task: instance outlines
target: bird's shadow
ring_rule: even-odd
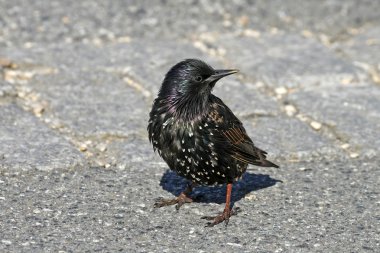
[[[234,183],[233,188],[231,199],[232,203],[238,201],[246,196],[250,192],[273,186],[278,182],[283,182],[272,178],[268,175],[260,174],[252,174],[246,172],[238,182]],[[220,185],[216,186],[198,186],[194,188],[191,197],[195,198],[195,202],[208,203],[216,203],[220,204],[225,202],[226,189],[226,185]],[[179,176],[173,171],[167,170],[163,175],[160,182],[160,186],[165,190],[177,196],[185,189],[189,181]]]

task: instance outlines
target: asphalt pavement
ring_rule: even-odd
[[[12,1],[0,0],[0,252],[379,252],[380,246],[380,29],[380,1],[300,1],[124,1]],[[242,212],[231,218],[227,229],[223,224],[208,229],[202,216],[216,214],[224,209],[225,187],[196,187],[197,202],[185,205],[177,212],[174,207],[152,208],[156,197],[172,197],[185,188],[187,182],[171,171],[149,144],[146,129],[149,110],[165,74],[172,65],[185,58],[200,58],[216,68],[237,68],[241,72],[219,82],[214,91],[239,117],[257,146],[267,151],[270,160],[280,165],[280,169],[251,167],[241,180],[234,185],[232,199],[235,207],[240,207]]]

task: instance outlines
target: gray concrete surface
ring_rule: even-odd
[[[380,3],[376,1],[336,1],[184,1],[12,1],[0,0],[0,252],[318,252],[378,252],[380,247],[380,158],[379,154],[380,112]],[[146,126],[150,107],[168,68],[180,60],[191,57],[201,58],[217,68],[239,68],[240,73],[219,83],[214,91],[240,116],[255,143],[269,152],[270,159],[281,165],[280,169],[252,167],[234,187],[233,203],[243,211],[232,218],[227,229],[222,225],[207,229],[200,217],[217,213],[223,209],[225,187],[197,187],[194,194],[200,197],[196,203],[186,205],[178,212],[172,207],[153,209],[156,197],[173,197],[185,187],[186,182],[168,170],[166,164],[154,153],[147,139]]]

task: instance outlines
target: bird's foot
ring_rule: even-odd
[[[154,206],[155,208],[159,208],[165,206],[174,205],[175,203],[176,210],[179,210],[182,205],[186,203],[190,203],[193,202],[193,199],[189,197],[184,193],[182,192],[178,197],[171,199],[158,198],[155,203]]]
[[[202,219],[210,220],[211,221],[206,224],[206,227],[211,227],[216,225],[224,221],[225,222],[225,226],[227,226],[229,221],[229,218],[234,215],[238,215],[236,214],[241,211],[239,207],[235,207],[237,208],[229,209],[224,209],[224,211],[220,214],[216,216],[203,216]]]

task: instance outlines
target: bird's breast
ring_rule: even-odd
[[[171,169],[175,171],[180,175],[199,184],[217,184],[230,182],[234,180],[245,171],[246,165],[238,163],[224,152],[226,151],[218,145],[216,140],[218,128],[208,117],[199,120],[189,121],[185,121],[177,119],[172,116],[164,115],[155,117],[155,122],[151,123],[154,128],[152,140],[153,145],[160,155],[167,163]]]

